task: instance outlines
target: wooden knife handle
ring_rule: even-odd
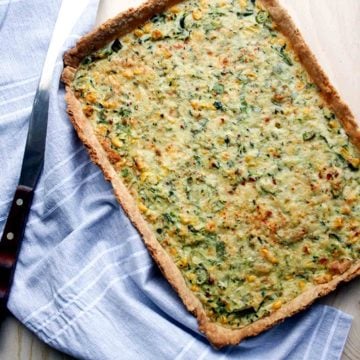
[[[7,310],[7,303],[14,274],[17,260],[25,228],[33,197],[33,189],[25,186],[19,185],[16,190],[0,242],[0,320],[5,317]]]

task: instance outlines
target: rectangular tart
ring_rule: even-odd
[[[243,339],[257,334],[310,305],[314,300],[334,290],[340,282],[349,280],[360,274],[360,131],[350,110],[332,86],[287,13],[276,0],[190,0],[182,1],[153,0],[120,14],[81,39],[64,57],[65,67],[63,74],[69,117],[94,162],[103,170],[106,179],[111,182],[116,197],[138,231],[152,256],[189,311],[197,317],[200,329],[215,347],[238,343]]]

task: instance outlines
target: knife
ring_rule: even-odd
[[[83,12],[90,0],[63,0],[60,9],[55,25],[50,44],[43,67],[39,84],[37,89],[29,122],[29,126],[23,159],[19,182],[17,186],[7,219],[0,242],[0,321],[5,318],[7,311],[7,304],[14,275],[17,260],[28,216],[31,206],[35,188],[43,168],[45,149],[49,102],[49,94],[52,77],[58,55],[65,41],[69,36],[77,20]]]

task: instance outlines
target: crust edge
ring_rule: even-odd
[[[172,260],[158,242],[144,219],[138,210],[131,196],[122,182],[117,176],[115,171],[108,159],[106,152],[100,144],[91,126],[87,121],[82,111],[80,103],[71,90],[70,86],[77,67],[83,58],[115,38],[126,33],[155,14],[176,3],[181,0],[151,0],[135,9],[130,9],[105,23],[89,34],[80,39],[76,46],[64,55],[65,68],[62,76],[62,80],[66,86],[67,113],[79,137],[86,147],[93,162],[97,164],[102,170],[106,179],[111,182],[117,199],[126,213],[141,235],[146,246],[166,278],[179,295],[188,310],[195,315],[198,321],[200,331],[206,335],[214,347],[219,348],[224,346],[237,344],[246,337],[254,336],[282,321],[312,304],[316,299],[331,292],[342,282],[346,282],[360,275],[360,262],[356,263],[342,275],[334,277],[330,282],[312,287],[267,317],[259,320],[252,324],[240,329],[230,329],[211,322],[206,316],[205,311],[200,302],[187,287],[180,272]],[[277,0],[258,0],[267,8],[277,25],[279,30],[288,38],[297,56],[317,86],[328,105],[333,109],[353,143],[360,149],[360,130],[351,111],[332,85],[290,17]]]

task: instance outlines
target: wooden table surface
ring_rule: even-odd
[[[360,120],[360,104],[359,100],[360,88],[360,0],[279,0],[287,7],[311,48],[336,87],[355,114],[356,118]],[[72,359],[56,351],[41,342],[15,319],[10,316],[0,329],[0,360],[49,360]],[[351,330],[342,356],[342,360],[360,360],[360,278],[342,286],[334,293],[321,300],[321,302],[331,305],[346,312],[354,317]],[[97,22],[99,23],[111,16],[128,5],[135,5],[142,0],[101,0],[99,9]],[[115,354],[113,359],[122,359]]]

